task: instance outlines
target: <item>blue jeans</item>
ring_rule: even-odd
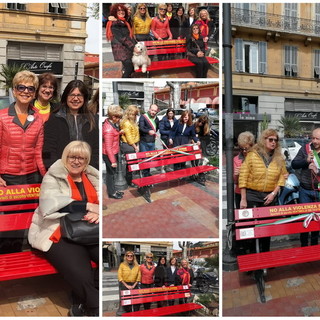
[[[299,202],[302,203],[306,203],[319,202],[319,191],[305,189],[300,186],[299,191]],[[312,232],[311,233],[310,244],[313,245],[318,245],[319,231],[314,231]],[[301,246],[308,246],[308,238],[309,234],[310,233],[306,232],[300,234],[300,238]]]
[[[139,151],[142,152],[151,151],[155,150],[155,142],[150,142],[140,141],[139,146]],[[151,176],[150,171],[150,169],[145,169],[141,171],[143,172],[142,173],[143,177]]]

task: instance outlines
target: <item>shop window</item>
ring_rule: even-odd
[[[7,9],[14,10],[25,11],[26,9],[26,4],[20,3],[7,3]]]
[[[320,34],[320,3],[316,3],[314,4],[315,8],[314,6],[315,16],[315,32],[316,34]]]
[[[236,64],[235,69],[239,72],[256,73],[265,74],[267,71],[267,42],[257,42],[245,41],[241,39],[235,39],[235,48],[236,58],[235,60]]]
[[[49,12],[51,13],[62,14],[66,14],[66,9],[68,8],[68,4],[66,3],[49,3]]]
[[[293,77],[297,77],[298,72],[297,59],[297,47],[291,46],[285,46],[285,57],[284,70],[284,74],[287,76]]]
[[[314,78],[320,78],[320,50],[314,50]]]

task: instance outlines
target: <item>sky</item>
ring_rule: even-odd
[[[101,26],[100,19],[95,19],[91,17],[89,17],[87,21],[87,31],[88,37],[86,40],[85,51],[91,53],[99,54],[100,40],[100,34]]]

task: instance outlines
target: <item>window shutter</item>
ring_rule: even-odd
[[[243,72],[243,40],[241,39],[235,39],[235,53],[236,51],[235,57],[236,55],[235,64],[235,70],[238,72]]]
[[[259,73],[264,74],[266,74],[267,70],[267,43],[265,42],[259,42]]]

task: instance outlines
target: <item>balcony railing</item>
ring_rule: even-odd
[[[232,8],[231,17],[232,25],[241,26],[245,26],[249,27],[273,31],[286,32],[307,35],[320,35],[320,21],[313,20],[309,19],[304,19],[282,15],[272,14],[256,11],[240,9],[236,8]]]

